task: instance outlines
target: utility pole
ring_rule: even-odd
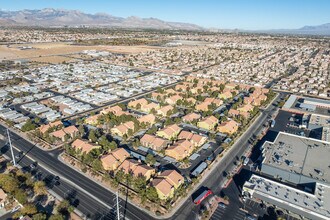
[[[120,220],[119,205],[119,199],[118,190],[116,193],[116,204],[117,208],[116,206],[117,210],[117,220]]]
[[[16,163],[13,150],[11,141],[9,131],[9,130],[7,127],[7,132],[8,140],[11,152],[13,163],[14,166],[16,166]]]

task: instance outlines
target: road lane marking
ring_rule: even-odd
[[[78,188],[85,193],[94,199],[99,202],[103,205],[108,208],[112,208],[111,207],[102,201],[97,198],[93,195],[71,181],[59,174],[55,171],[50,168],[42,162],[38,161],[38,164],[46,170],[49,170],[49,172],[59,176],[61,176],[61,178],[72,185],[76,186]],[[25,156],[30,159],[30,160],[35,161],[31,156],[26,153],[24,156]],[[14,147],[18,152],[20,149],[13,145],[13,149]]]
[[[70,180],[64,177],[60,174],[50,168],[45,164],[43,162],[39,162],[38,160],[38,164],[50,173],[54,174],[55,175],[61,176],[61,179],[65,180],[68,183],[74,186],[92,198],[97,201],[104,206],[109,209],[112,209],[113,207],[107,204],[90,193],[86,190],[81,187]],[[132,215],[136,217],[138,219],[143,220],[137,216],[132,212],[128,209],[126,209],[126,212],[128,212]],[[31,161],[35,161],[31,156],[26,153],[24,156],[25,156],[31,160]],[[20,149],[14,145],[12,145],[15,150],[20,151]],[[139,209],[142,211],[143,211],[140,207]],[[125,217],[125,218],[129,220],[129,218]],[[106,189],[103,185],[102,187]],[[111,194],[112,192],[108,190]],[[76,172],[78,171],[72,170]],[[71,169],[73,168],[68,167]],[[95,182],[94,179],[93,182]],[[60,160],[59,162],[61,162]],[[100,185],[99,183],[98,185]]]

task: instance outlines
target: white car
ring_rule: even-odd
[[[246,166],[249,162],[249,158],[245,158],[243,164],[244,165]]]

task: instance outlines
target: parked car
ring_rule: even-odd
[[[243,166],[244,164],[246,166],[249,162],[250,159],[249,158],[245,158],[243,162]]]
[[[219,202],[218,205],[218,207],[225,209],[226,207],[226,206],[223,202]]]

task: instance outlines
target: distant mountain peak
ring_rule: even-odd
[[[168,22],[155,18],[141,18],[136,16],[132,16],[125,18],[112,16],[106,13],[102,13],[90,14],[82,12],[78,10],[72,10],[48,8],[43,9],[29,10],[27,9],[19,11],[8,11],[0,10],[0,25],[4,26],[5,25],[9,26],[13,25],[18,26],[46,26],[78,26],[82,25],[95,26],[110,27],[133,28],[141,28],[164,29],[198,30],[203,30],[203,28],[197,25],[179,22]]]
[[[316,30],[320,29],[324,30],[325,29],[329,29],[330,31],[330,23],[326,23],[321,25],[312,26],[308,25],[310,26],[305,26],[299,29],[300,30]]]

